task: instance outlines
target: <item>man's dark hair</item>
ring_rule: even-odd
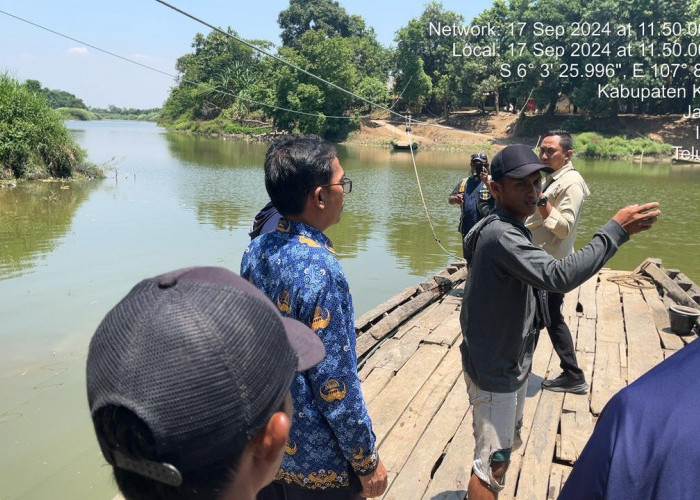
[[[560,136],[559,143],[563,151],[565,152],[573,149],[573,141],[571,135],[565,130],[558,129],[548,131],[543,137],[543,139],[550,136]]]
[[[305,200],[311,188],[330,183],[331,177],[331,161],[338,156],[333,146],[316,136],[286,136],[273,144],[267,151],[265,161],[265,186],[272,202],[283,216],[299,214],[303,211]]]
[[[183,483],[179,486],[171,486],[118,467],[113,467],[114,477],[123,496],[129,500],[147,500],[158,499],[162,500],[213,499],[220,498],[233,481],[243,452],[243,448],[237,450],[231,450],[231,454],[216,462],[195,470],[182,472]],[[136,459],[158,460],[155,454],[156,445],[154,438],[147,425],[136,414],[121,406],[109,405],[98,410],[93,419],[98,440],[109,449],[118,450],[129,458]]]

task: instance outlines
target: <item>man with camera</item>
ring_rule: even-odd
[[[448,200],[450,204],[459,204],[461,208],[460,219],[458,228],[463,238],[476,223],[487,214],[495,206],[495,202],[487,187],[482,181],[481,175],[488,176],[488,160],[485,153],[476,153],[471,155],[470,166],[470,176],[462,179],[455,187],[450,195]]]

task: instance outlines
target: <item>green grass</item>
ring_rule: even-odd
[[[577,156],[595,158],[602,158],[619,159],[645,155],[644,156],[664,157],[672,154],[673,150],[672,146],[644,137],[629,138],[622,136],[605,137],[599,134],[592,132],[584,132],[574,137],[574,150]]]
[[[85,109],[79,108],[56,108],[56,111],[61,114],[62,118],[68,120],[74,120],[87,121],[100,119],[95,114]]]
[[[44,96],[31,91],[5,73],[0,75],[0,178],[42,179],[47,178],[69,178],[75,174],[94,177],[103,175],[100,169],[86,161],[86,154],[73,140],[68,130],[63,123],[62,115],[48,106]]]

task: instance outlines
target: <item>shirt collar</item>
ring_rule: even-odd
[[[336,255],[332,242],[321,230],[306,223],[301,221],[291,221],[281,217],[278,224],[278,230],[284,233],[288,233],[294,235],[303,236],[311,239],[323,246],[334,255]]]
[[[548,184],[555,181],[567,172],[574,169],[574,168],[570,160],[563,167],[556,171],[552,173],[547,175]]]

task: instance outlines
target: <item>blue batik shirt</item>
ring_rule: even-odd
[[[283,460],[276,479],[309,489],[320,489],[348,487],[351,473],[366,475],[376,470],[378,459],[371,423],[363,397],[357,371],[353,306],[348,284],[329,239],[319,230],[304,223],[281,219],[277,229],[253,240],[243,255],[240,274],[265,293],[277,306],[283,315],[295,318],[310,326],[325,344],[326,356],[318,365],[296,376],[291,388],[294,409],[292,425]]]

